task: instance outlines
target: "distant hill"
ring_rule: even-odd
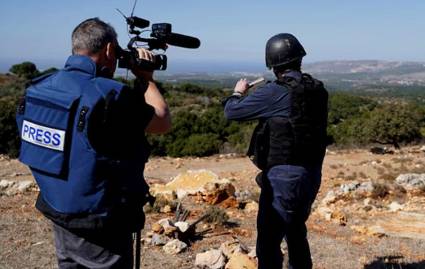
[[[425,86],[425,63],[419,62],[382,61],[374,60],[359,60],[357,61],[328,61],[305,64],[303,68],[305,71],[311,73],[332,84],[348,84],[352,86],[385,84],[392,85],[400,85],[405,86],[418,85]]]

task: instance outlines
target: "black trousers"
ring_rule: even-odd
[[[113,230],[85,230],[71,231],[53,223],[53,228],[55,239],[56,252],[58,261],[58,265],[60,269],[69,269],[96,268],[101,269],[118,268],[129,269],[133,267],[133,247],[132,232]]]
[[[320,185],[321,178],[320,167],[313,169],[306,169],[302,167],[285,165],[272,168],[266,175],[262,177],[261,192],[259,204],[259,210],[257,218],[257,243],[256,250],[259,263],[258,269],[282,269],[283,257],[280,245],[285,238],[288,248],[288,260],[290,269],[312,269],[312,263],[309,245],[307,238],[307,229],[305,223],[311,210],[311,205],[315,198]]]

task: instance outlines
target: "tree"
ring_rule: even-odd
[[[414,106],[403,105],[387,104],[374,110],[370,113],[370,117],[365,125],[365,130],[368,135],[368,141],[383,144],[391,144],[398,149],[400,143],[408,143],[421,138],[420,127],[419,123],[421,119],[420,111]]]
[[[22,63],[13,65],[9,70],[12,73],[20,77],[27,79],[31,79],[39,75],[40,73],[37,69],[36,65],[34,63],[30,62],[24,62]]]

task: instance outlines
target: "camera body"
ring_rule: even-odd
[[[163,54],[154,55],[154,61],[152,62],[145,60],[139,58],[138,51],[133,46],[131,49],[125,50],[118,46],[116,53],[118,60],[118,67],[126,69],[132,69],[137,67],[146,70],[166,70],[167,66],[167,56]]]
[[[135,16],[127,17],[124,16],[129,28],[128,30],[129,34],[134,35],[130,40],[125,50],[118,46],[116,52],[118,60],[118,67],[123,68],[132,69],[137,67],[146,70],[166,70],[167,66],[167,56],[164,54],[158,54],[154,55],[154,60],[153,62],[141,59],[139,57],[137,49],[139,43],[143,43],[143,45],[147,46],[149,50],[161,50],[166,51],[168,45],[172,45],[187,48],[198,48],[200,45],[200,40],[194,37],[178,34],[172,32],[172,25],[168,23],[158,23],[152,24],[150,37],[141,37],[142,31],[135,29],[138,28],[142,29],[146,28],[150,25],[149,21]]]

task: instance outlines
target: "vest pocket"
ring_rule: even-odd
[[[44,88],[40,89],[34,88],[29,88],[26,95],[25,111],[22,118],[20,133],[21,143],[20,161],[32,168],[47,173],[55,175],[61,175],[67,167],[66,164],[69,157],[69,142],[71,141],[73,120],[75,116],[75,109],[80,96],[67,93],[59,92],[57,90]]]

